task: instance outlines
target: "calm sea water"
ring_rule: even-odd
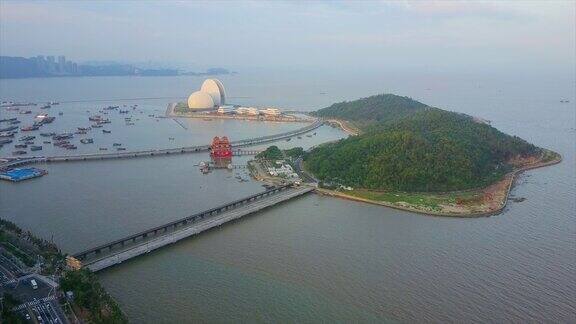
[[[527,200],[510,204],[500,216],[472,219],[457,219],[428,217],[386,208],[313,195],[291,201],[100,273],[102,282],[135,323],[214,322],[491,322],[576,322],[576,153],[576,99],[574,79],[550,76],[474,76],[368,74],[342,75],[337,73],[243,74],[221,78],[235,103],[276,106],[311,111],[336,101],[387,92],[411,96],[428,104],[490,119],[495,127],[563,154],[563,164],[524,173],[512,193]],[[200,154],[143,159],[46,165],[49,176],[18,184],[0,183],[0,216],[55,242],[71,253],[262,190],[258,182],[239,183],[228,170],[202,176],[194,165],[208,158]],[[87,152],[117,141],[133,149],[206,143],[214,135],[226,134],[236,139],[285,131],[300,125],[233,121],[184,121],[185,128],[172,120],[151,118],[147,114],[162,113],[171,97],[183,97],[200,85],[203,79],[191,77],[107,78],[0,80],[0,97],[8,99],[69,101],[107,98],[111,104],[138,104],[134,126],[125,126],[121,115],[112,115],[111,135],[93,134],[96,144],[78,148]],[[50,112],[65,111],[51,127],[62,131],[89,124],[86,117],[109,102],[64,103]],[[279,146],[308,146],[346,136],[337,130],[324,126],[312,137],[280,142]],[[118,98],[163,97],[155,100],[118,101]],[[0,151],[0,157],[11,153],[11,149]],[[563,98],[571,100],[569,104],[558,103]],[[245,157],[233,163],[245,163]]]

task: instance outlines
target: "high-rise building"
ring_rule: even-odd
[[[61,55],[59,56],[58,57],[58,72],[61,73],[65,73],[66,71],[66,61],[65,56]]]
[[[56,72],[56,66],[55,57],[53,56],[48,56],[46,57],[47,63],[47,72],[52,73]]]
[[[34,58],[38,70],[42,72],[46,72],[47,70],[46,61],[43,55],[39,55]]]
[[[73,66],[73,62],[69,61],[66,61],[65,68],[66,75],[67,74],[72,74]]]

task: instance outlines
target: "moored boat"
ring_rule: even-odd
[[[54,146],[58,146],[62,147],[66,145],[70,144],[70,142],[65,140],[62,140],[54,142],[53,143]]]
[[[38,130],[39,128],[39,126],[35,125],[31,125],[33,126],[29,126],[21,127],[20,130],[23,131],[31,131]]]
[[[6,132],[16,130],[18,129],[18,126],[11,126],[4,128],[0,129],[0,132]]]
[[[63,134],[54,135],[53,138],[55,140],[60,140],[69,139],[73,137],[73,134],[71,133],[61,133]]]
[[[29,135],[30,136],[24,136],[19,138],[19,141],[24,142],[33,140],[37,137],[33,136]]]
[[[16,132],[10,131],[8,132],[0,132],[0,138],[5,137],[15,137],[13,136],[17,133]]]
[[[0,119],[0,123],[3,122],[9,122],[17,120],[17,118],[15,117],[13,118]]]

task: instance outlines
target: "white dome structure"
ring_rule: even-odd
[[[215,79],[208,79],[203,82],[200,91],[207,93],[211,96],[215,105],[218,106],[225,105],[226,97],[225,90],[223,84],[219,80]]]
[[[214,109],[215,105],[214,101],[211,95],[206,92],[202,91],[197,91],[192,93],[189,97],[187,102],[190,109],[197,110],[209,110]]]

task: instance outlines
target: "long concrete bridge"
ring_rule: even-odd
[[[4,163],[0,163],[0,167],[8,167],[32,163],[49,162],[85,161],[145,157],[149,157],[178,154],[206,152],[210,150],[210,145],[201,145],[199,146],[193,146],[164,149],[157,149],[137,151],[131,151],[108,153],[100,153],[73,155],[43,156],[38,156],[23,158],[16,158],[12,157],[6,158],[8,161]],[[236,149],[243,147],[258,145],[276,141],[306,133],[311,131],[319,127],[324,123],[320,120],[316,120],[311,124],[295,130],[283,133],[260,137],[234,141],[231,142],[232,147]],[[240,151],[237,155],[242,155]]]
[[[266,208],[305,194],[315,189],[308,186],[295,187],[291,185],[284,185],[201,212],[178,220],[137,233],[75,254],[73,257],[81,261],[82,265],[93,271],[98,271],[160,248],[204,231]]]

